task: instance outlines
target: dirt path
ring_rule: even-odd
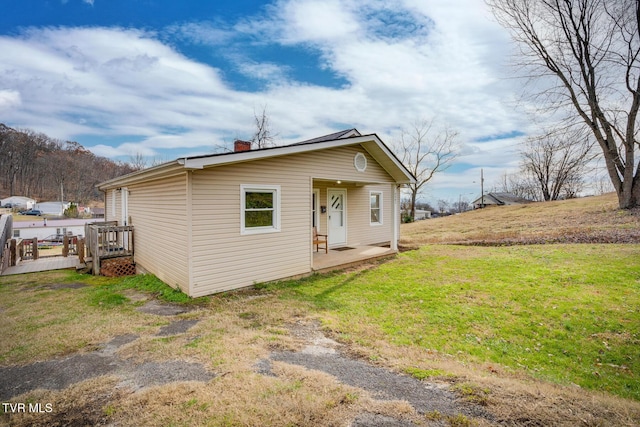
[[[62,390],[73,384],[104,375],[114,374],[122,378],[120,385],[134,390],[179,381],[208,381],[215,375],[207,371],[202,365],[179,360],[163,362],[146,362],[139,364],[127,359],[120,358],[116,353],[119,348],[138,339],[138,335],[126,334],[115,338],[96,351],[88,353],[76,354],[68,357],[39,362],[23,366],[0,368],[0,400],[5,402],[15,396],[37,389]],[[193,326],[197,321],[178,320],[164,327],[157,336],[166,336],[185,332],[189,325]]]
[[[307,345],[299,352],[273,352],[268,359],[260,360],[256,366],[257,371],[265,375],[273,375],[271,368],[271,361],[283,362],[323,372],[333,376],[341,383],[363,389],[370,393],[374,399],[407,401],[419,414],[437,413],[453,417],[460,414],[474,418],[483,418],[492,422],[493,418],[484,408],[463,401],[445,385],[426,382],[351,358],[342,349],[343,345],[324,336],[316,322],[297,322],[292,328],[292,334],[303,340]],[[372,427],[393,425],[402,426],[413,426],[410,422],[376,414],[365,413],[358,416],[352,425],[361,427],[368,426]]]

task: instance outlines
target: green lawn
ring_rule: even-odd
[[[283,282],[268,287],[282,290],[281,298],[309,302],[333,321],[332,327],[347,338],[367,346],[367,335],[374,328],[395,345],[421,347],[452,355],[462,360],[498,363],[515,371],[524,371],[533,376],[566,385],[570,384],[640,400],[640,245],[559,245],[492,247],[446,246],[437,245],[402,254],[395,260],[368,271],[312,277],[303,280]]]

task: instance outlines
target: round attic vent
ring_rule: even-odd
[[[357,153],[354,158],[354,166],[356,170],[360,172],[364,172],[366,170],[367,164],[367,160],[363,153]]]

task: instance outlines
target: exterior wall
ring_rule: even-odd
[[[178,176],[128,186],[128,216],[134,228],[134,257],[136,263],[172,287],[176,287],[189,294],[189,288],[187,206],[187,176],[186,172]],[[117,221],[121,226],[122,214],[122,192],[111,188],[107,193],[106,202],[106,221]],[[115,192],[115,213],[113,207],[113,196]]]
[[[105,205],[105,221],[121,221],[121,211],[122,213],[121,198],[118,189],[109,189],[106,194]]]
[[[312,267],[311,238],[311,197],[313,188],[322,188],[319,205],[326,205],[326,188],[339,188],[335,181],[387,183],[364,187],[347,186],[347,234],[350,244],[383,242],[391,239],[392,178],[363,150],[356,147],[342,147],[334,149],[292,155],[193,171],[191,175],[192,237],[192,296],[199,296],[310,272]],[[281,189],[281,230],[273,233],[240,235],[241,195],[240,186],[244,184],[280,185]],[[369,224],[369,192],[373,188],[385,191],[383,205],[384,224],[375,230]],[[367,156],[368,166],[365,172],[357,172],[352,161],[358,151]],[[326,215],[320,215],[321,230],[326,230]]]

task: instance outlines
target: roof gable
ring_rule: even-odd
[[[174,161],[117,178],[102,183],[98,187],[103,190],[110,187],[149,180],[174,174],[180,170],[195,170],[237,163],[266,159],[300,153],[310,152],[354,145],[359,145],[370,154],[391,177],[399,184],[405,184],[415,182],[415,178],[392,152],[379,138],[376,134],[361,135],[355,128],[285,146],[271,147],[253,150],[181,158]]]

